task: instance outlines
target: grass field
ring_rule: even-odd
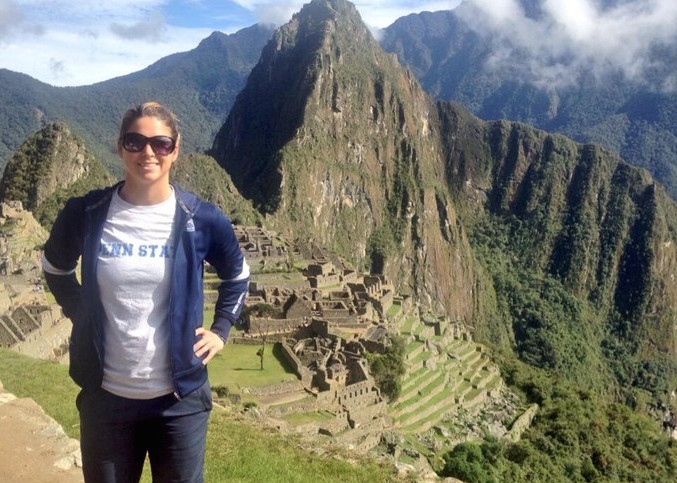
[[[246,419],[238,413],[215,409],[212,414],[209,427],[205,475],[206,481],[214,483],[227,482],[377,482],[398,481],[393,467],[365,455],[349,454],[334,446],[322,446],[318,443],[303,443],[295,437],[278,433],[273,430]],[[69,436],[79,438],[78,419],[74,401],[78,390],[68,376],[67,367],[52,362],[30,358],[0,347],[0,378],[6,389],[20,397],[30,397],[43,407],[46,412],[60,423]],[[150,481],[147,470],[142,481]]]
[[[296,374],[285,364],[277,347],[270,344],[266,344],[264,355],[264,370],[260,369],[260,359],[256,352],[261,348],[261,344],[253,345],[236,344],[228,343],[224,348],[209,364],[209,377],[212,385],[218,385],[227,386],[231,392],[239,393],[242,387],[256,387],[288,381],[297,380]]]

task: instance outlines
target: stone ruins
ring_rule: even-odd
[[[435,427],[451,412],[479,407],[503,390],[499,373],[480,346],[472,342],[471,329],[461,323],[421,314],[410,296],[396,295],[393,283],[383,275],[361,274],[339,260],[330,260],[324,252],[278,245],[261,229],[239,227],[237,234],[245,253],[256,252],[255,258],[248,260],[255,269],[243,318],[245,330],[243,335],[231,336],[232,342],[250,342],[262,338],[279,342],[284,358],[297,374],[298,381],[247,389],[264,405],[267,416],[283,422],[287,416],[298,414],[320,414],[316,421],[295,425],[294,431],[327,435],[358,450],[368,450],[378,444],[384,432],[394,427],[407,431],[420,432]],[[403,382],[403,393],[396,403],[389,407],[370,373],[365,352],[384,353],[394,333],[405,337],[407,374]],[[313,255],[293,271],[289,259],[301,257],[311,251]],[[286,251],[294,249],[294,257]]]
[[[56,305],[50,305],[45,296],[41,280],[40,249],[47,235],[35,220],[30,212],[25,211],[20,202],[0,203],[0,346],[8,347],[31,356],[47,359],[62,360],[67,353],[71,326],[70,321],[62,316],[61,309]]]

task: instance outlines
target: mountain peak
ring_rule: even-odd
[[[353,5],[345,0],[314,0],[278,30],[264,50],[215,141],[211,155],[224,167],[241,193],[269,216],[266,221],[287,236],[316,240],[357,265],[401,281],[400,289],[407,293],[418,291],[420,296],[450,308],[459,319],[469,318],[472,311],[472,265],[461,265],[454,253],[470,251],[465,236],[452,220],[456,218],[447,186],[440,179],[444,171],[435,124],[436,107],[410,73],[399,65],[395,57],[384,52],[370,34]]]
[[[240,191],[264,211],[271,212],[277,210],[283,181],[280,176],[278,151],[294,138],[304,121],[306,111],[312,98],[318,103],[325,99],[326,82],[349,70],[346,76],[362,76],[362,81],[367,85],[375,70],[376,58],[386,56],[371,36],[353,4],[344,0],[313,0],[296,13],[288,23],[279,28],[263,50],[259,62],[252,71],[247,84],[239,96],[219,134],[216,136],[212,152],[217,160],[229,173]],[[331,109],[337,112],[340,86],[330,86]],[[264,134],[266,140],[257,139]]]
[[[81,139],[73,134],[69,126],[60,121],[47,125],[23,143],[10,159],[0,181],[0,200],[7,201],[17,200],[22,202],[25,209],[33,211],[37,219],[45,226],[50,226],[63,203],[70,196],[83,193],[92,188],[106,185],[114,180],[105,168],[88,150]]]
[[[360,29],[365,26],[361,17],[354,4],[346,0],[313,0],[307,4],[294,16],[292,20],[297,19],[300,21],[338,21],[342,22],[343,26],[355,26]]]

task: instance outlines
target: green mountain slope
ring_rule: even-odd
[[[217,205],[223,212],[227,214],[233,223],[248,226],[262,223],[262,218],[259,212],[255,210],[250,202],[242,197],[228,175],[218,164],[214,159],[206,155],[192,154],[182,157],[174,164],[170,178],[180,186],[196,193],[203,199]]]
[[[490,344],[507,381],[540,409],[521,443],[487,439],[482,443],[462,446],[446,455],[444,473],[473,481],[617,481],[674,480],[677,457],[673,444],[644,413],[654,407],[654,419],[669,418],[671,395],[677,385],[675,330],[677,206],[645,170],[627,164],[608,150],[514,122],[480,120],[460,105],[430,99],[412,74],[376,44],[351,4],[344,0],[312,0],[272,37],[213,143],[211,153],[233,180],[221,176],[211,157],[189,156],[176,165],[175,180],[219,204],[235,207],[232,216],[261,223],[289,238],[313,241],[359,266],[388,274],[402,293],[412,293],[415,299],[469,325],[474,339]]]
[[[600,388],[615,380],[622,388],[639,387],[655,393],[665,393],[675,381],[675,316],[677,256],[674,243],[677,230],[677,207],[662,187],[654,182],[646,171],[626,164],[615,155],[595,145],[584,145],[516,123],[479,121],[458,105],[440,103],[448,173],[463,222],[469,227],[471,243],[491,278],[497,295],[496,309],[504,323],[479,324],[480,331],[497,345],[513,346],[523,360]],[[649,378],[644,374],[650,365],[654,374]]]
[[[69,197],[83,194],[92,189],[110,184],[114,179],[100,161],[94,157],[79,138],[71,133],[69,127],[62,123],[55,123],[47,126],[25,141],[14,154],[5,167],[0,184],[0,200],[7,201],[17,200],[22,202],[24,208],[33,212],[37,220],[45,227],[50,227],[64,203]]]

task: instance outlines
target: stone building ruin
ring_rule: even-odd
[[[326,411],[334,417],[316,426],[311,425],[310,430],[335,437],[363,449],[369,449],[379,443],[381,431],[389,425],[386,414],[387,404],[369,371],[364,355],[364,347],[355,341],[347,341],[328,332],[329,324],[326,320],[313,319],[309,324],[299,329],[281,342],[283,353],[288,362],[296,371],[303,387],[310,396],[310,400],[306,399],[298,403],[293,403],[268,410],[279,416],[300,410]]]

